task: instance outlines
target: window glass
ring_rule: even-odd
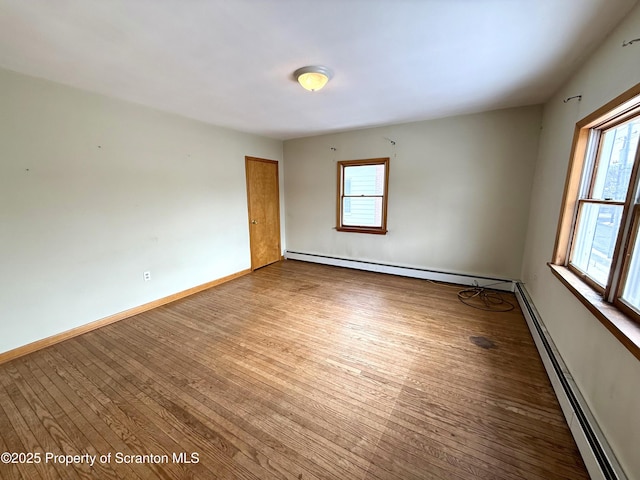
[[[622,206],[592,203],[585,203],[580,206],[571,263],[589,276],[602,286],[606,286],[611,265],[623,208]]]
[[[635,153],[637,148],[640,129],[640,119],[636,119],[606,131],[602,135],[594,184],[591,198],[621,201],[625,201],[635,157]]]
[[[345,178],[344,185],[344,194],[345,196],[343,206],[344,210],[343,210],[345,214],[351,213],[351,198],[346,196],[351,194],[351,177],[347,177],[349,178]]]
[[[637,311],[640,312],[640,242],[638,242],[638,232],[636,229],[636,234],[631,252],[630,263],[628,269],[628,273],[622,295],[621,297],[623,301],[632,307]]]
[[[379,159],[347,160],[338,162],[337,230],[342,231],[368,233],[386,234],[387,183],[389,159],[384,157]]]
[[[345,166],[344,171],[345,190],[343,194],[356,196],[363,195],[383,195],[384,191],[384,180],[385,176],[384,171],[384,165],[363,165],[361,166]]]
[[[350,208],[347,213],[346,205],[343,217],[343,225],[348,226],[359,226],[380,227],[382,224],[382,197],[354,197],[350,199],[345,198],[345,200],[350,200]]]

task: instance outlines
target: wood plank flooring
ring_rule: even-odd
[[[463,305],[455,295],[460,288],[418,280],[285,260],[204,292],[86,334],[0,366],[0,452],[39,453],[41,462],[0,464],[1,479],[290,479],[294,480],[479,479],[587,479],[587,475],[519,309],[506,313],[488,313]],[[84,455],[71,464],[57,463],[49,455]],[[493,348],[480,348],[469,337],[483,337],[494,343]],[[85,463],[94,454],[95,464]]]

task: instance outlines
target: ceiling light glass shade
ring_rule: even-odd
[[[299,69],[294,72],[294,76],[303,88],[310,91],[316,91],[321,89],[324,87],[331,77],[331,73],[328,68],[321,66],[308,66]]]

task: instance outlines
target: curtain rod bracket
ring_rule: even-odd
[[[574,95],[576,96],[571,96],[564,99],[563,102],[563,103],[567,103],[571,100],[574,99],[578,99],[576,100],[581,101],[582,97],[582,95]]]

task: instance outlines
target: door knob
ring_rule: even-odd
[[[255,219],[251,221],[251,224],[258,224],[257,219],[256,221]]]

